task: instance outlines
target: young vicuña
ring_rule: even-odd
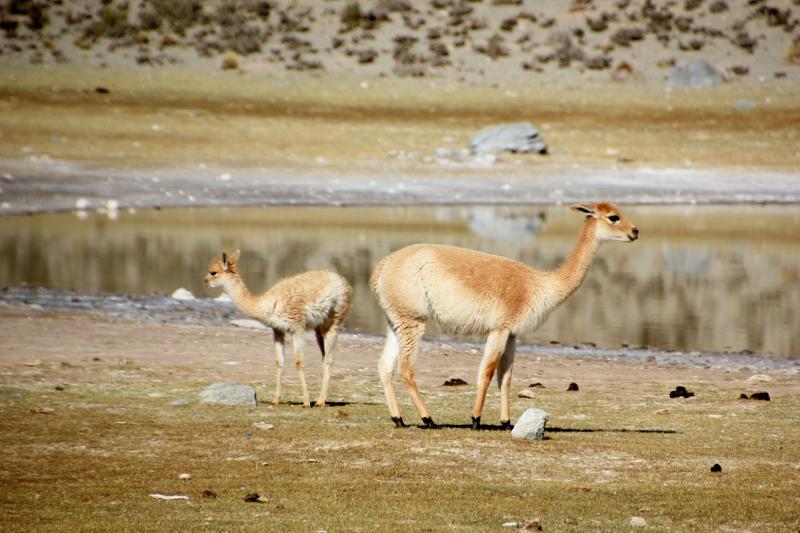
[[[323,375],[321,389],[315,405],[325,406],[331,370],[334,361],[333,352],[337,335],[350,308],[352,296],[352,289],[346,280],[336,273],[321,271],[306,272],[280,281],[262,295],[254,295],[246,286],[239,273],[237,265],[240,254],[238,250],[230,256],[223,252],[221,258],[215,258],[210,261],[205,281],[207,287],[222,287],[231,298],[236,307],[247,315],[264,323],[273,329],[276,366],[276,385],[272,403],[277,404],[280,399],[286,333],[292,336],[295,361],[303,394],[303,405],[309,408],[310,402],[304,374],[303,336],[306,329],[313,329],[323,358]]]
[[[391,253],[377,264],[370,281],[372,289],[387,318],[388,324],[386,341],[378,368],[392,420],[399,428],[405,425],[400,415],[391,376],[399,360],[399,371],[425,427],[437,428],[424,404],[414,379],[414,369],[419,342],[429,318],[448,331],[488,336],[477,376],[477,395],[472,412],[472,428],[478,430],[489,384],[496,370],[501,399],[501,424],[507,428],[511,427],[509,409],[510,387],[517,334],[539,326],[551,311],[573,294],[582,283],[601,242],[608,240],[630,242],[637,239],[639,231],[613,203],[573,204],[571,209],[587,214],[575,248],[567,259],[554,271],[539,271],[511,259],[458,247],[434,244],[415,244]]]

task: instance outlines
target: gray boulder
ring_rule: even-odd
[[[528,122],[520,122],[495,125],[482,129],[470,139],[470,149],[477,154],[508,151],[514,153],[538,153],[543,154],[547,153],[547,146],[540,136],[537,130]]]
[[[254,388],[248,385],[229,383],[214,383],[199,393],[200,403],[209,404],[239,406],[237,405],[256,406],[256,392]]]
[[[697,59],[684,63],[680,63],[674,67],[669,76],[667,82],[667,88],[697,88],[710,87],[718,85],[723,81],[722,75],[710,64],[706,61],[701,59]]]
[[[516,423],[512,431],[512,437],[517,438],[531,440],[544,440],[545,425],[549,417],[548,413],[543,410],[536,408],[529,408],[523,414]]]

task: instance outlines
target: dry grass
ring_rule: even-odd
[[[797,531],[799,522],[800,398],[796,376],[776,376],[764,386],[774,396],[771,402],[736,401],[748,374],[630,364],[521,357],[515,373],[517,391],[533,380],[545,383],[534,401],[514,398],[514,417],[533,404],[551,412],[547,441],[518,442],[502,431],[393,429],[373,367],[379,348],[377,341],[343,338],[330,398],[349,403],[318,410],[287,403],[246,408],[201,406],[195,395],[213,380],[254,382],[261,398],[271,397],[272,371],[263,371],[264,334],[221,328],[149,325],[86,319],[74,314],[45,320],[34,312],[33,321],[59,337],[28,336],[25,319],[5,313],[6,325],[23,335],[0,349],[0,530],[118,531],[169,530],[387,531],[502,530],[504,521],[539,519],[546,531],[625,530],[631,516],[642,516],[655,531]],[[419,373],[423,391],[436,420],[454,425],[467,422],[473,387],[439,387],[442,375],[470,377],[477,356],[464,349],[428,347]],[[665,392],[679,380],[698,395],[690,400],[670,400]],[[300,393],[292,370],[287,371],[284,399],[296,400]],[[497,392],[492,388],[485,419],[496,424]],[[188,495],[192,503],[151,499],[151,493]],[[308,373],[312,389],[318,385],[317,362],[310,360]],[[408,421],[416,418],[404,392],[400,403]],[[565,393],[565,383],[578,375],[580,393]],[[255,491],[267,503],[245,503],[242,498]],[[258,420],[274,424],[272,431],[252,428]],[[188,406],[169,405],[177,397],[191,400]],[[128,337],[147,340],[125,348]],[[54,409],[50,415],[31,412],[39,407]],[[708,470],[716,462],[724,468],[719,475]],[[217,493],[215,500],[202,497],[205,489]],[[77,319],[84,321],[81,329],[69,326]],[[179,480],[180,473],[192,473],[190,480]],[[40,361],[21,362],[38,353]]]
[[[83,162],[105,168],[148,168],[212,166],[318,169],[322,160],[326,169],[371,173],[385,169],[441,174],[441,166],[423,160],[438,147],[467,147],[469,137],[483,126],[502,121],[530,120],[540,128],[553,153],[551,159],[536,158],[536,164],[624,164],[793,170],[797,166],[800,112],[797,88],[789,84],[723,87],[706,91],[664,93],[633,86],[602,85],[571,88],[532,86],[507,87],[467,86],[446,81],[333,79],[304,77],[275,79],[229,72],[153,71],[82,70],[74,66],[41,71],[21,69],[4,75],[0,81],[0,127],[3,133],[0,158],[17,158],[29,155]],[[506,157],[493,170],[502,173],[518,167]],[[744,99],[756,107],[740,111],[735,104]],[[96,86],[110,90],[108,94],[95,93]],[[388,155],[390,150],[403,155],[402,159]]]

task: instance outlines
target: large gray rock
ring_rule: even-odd
[[[199,398],[201,403],[210,404],[237,406],[237,405],[256,406],[256,392],[254,388],[248,385],[229,383],[214,383],[199,393]]]
[[[502,152],[507,151],[515,153],[547,153],[547,146],[540,136],[537,130],[528,122],[520,122],[495,125],[482,129],[470,139],[470,149],[477,154]]]
[[[723,79],[721,74],[710,64],[706,61],[701,59],[697,59],[684,63],[680,63],[673,68],[667,81],[667,87],[672,88],[696,88],[711,87],[722,83]]]
[[[529,408],[523,414],[516,423],[512,431],[512,437],[530,440],[544,440],[545,425],[549,417],[548,413],[543,410],[536,408]]]

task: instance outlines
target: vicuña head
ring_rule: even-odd
[[[595,234],[598,240],[612,240],[630,242],[638,239],[639,229],[628,220],[624,216],[615,204],[608,202],[602,202],[594,204],[580,203],[571,205],[570,209],[587,214],[586,221],[596,220],[595,229]]]
[[[321,390],[315,405],[324,406],[333,362],[333,350],[337,336],[350,308],[352,297],[352,289],[346,280],[336,273],[324,271],[309,271],[280,281],[262,295],[254,295],[247,287],[240,275],[237,266],[241,251],[237,250],[230,256],[224,252],[210,261],[205,279],[206,287],[222,287],[240,311],[272,328],[274,336],[276,367],[276,387],[272,403],[277,404],[280,398],[282,373],[284,361],[285,337],[288,332],[293,338],[293,348],[305,406],[311,406],[304,374],[303,335],[306,329],[313,329],[323,357],[323,374]]]
[[[412,245],[389,254],[377,264],[370,281],[374,293],[387,318],[387,339],[379,364],[379,370],[392,420],[399,427],[404,426],[395,395],[392,374],[398,362],[401,374],[425,427],[437,427],[423,403],[414,379],[414,366],[419,343],[428,319],[435,321],[444,330],[488,336],[477,377],[478,391],[472,414],[473,428],[478,429],[489,384],[497,369],[497,381],[501,391],[501,424],[511,428],[509,409],[510,387],[516,336],[523,331],[534,329],[543,322],[550,312],[568,298],[581,285],[602,240],[630,242],[637,240],[639,231],[613,203],[576,203],[571,208],[586,215],[576,246],[568,258],[554,271],[541,271],[507,258],[452,246],[433,244]]]

